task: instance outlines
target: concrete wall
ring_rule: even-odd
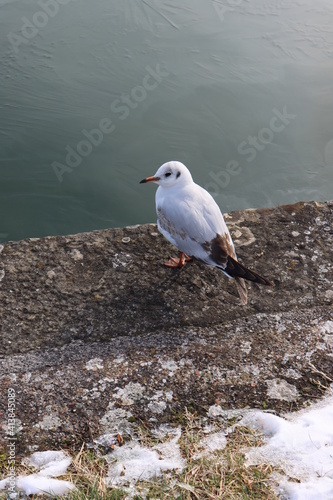
[[[271,279],[275,284],[274,289],[250,284],[248,306],[241,306],[234,282],[217,270],[196,262],[188,264],[181,270],[164,268],[163,261],[176,253],[152,224],[121,229],[113,229],[62,237],[53,237],[5,243],[0,256],[1,351],[0,374],[2,387],[0,408],[5,422],[7,411],[7,388],[15,389],[17,417],[22,428],[18,435],[19,452],[25,453],[28,447],[76,446],[104,433],[124,429],[130,432],[133,421],[172,422],[187,406],[202,414],[230,408],[257,407],[282,411],[299,407],[322,394],[333,379],[332,349],[333,345],[333,254],[332,203],[311,202],[266,209],[235,212],[226,216],[240,260],[249,267]]]

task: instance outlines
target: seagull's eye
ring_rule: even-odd
[[[169,177],[171,174],[171,172],[167,172],[165,175],[165,177]]]

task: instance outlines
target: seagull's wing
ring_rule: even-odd
[[[247,268],[242,264],[238,262],[232,240],[220,209],[210,194],[198,185],[192,184],[188,190],[184,189],[180,192],[167,193],[159,188],[156,195],[156,206],[158,217],[158,226],[163,235],[181,251],[208,264],[219,268],[229,277],[235,278],[240,297],[243,304],[247,304],[247,291],[244,279],[265,285],[273,285],[270,281]]]
[[[195,184],[191,184],[189,188],[185,188],[180,192],[171,193],[158,189],[156,197],[156,205],[159,229],[169,241],[175,245],[178,249],[211,265],[217,265],[223,269],[226,267],[228,255],[236,257],[232,240],[222,214],[214,199],[206,190]]]

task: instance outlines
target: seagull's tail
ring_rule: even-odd
[[[272,282],[249,269],[232,257],[228,256],[227,267],[223,270],[229,277],[235,278],[238,291],[240,297],[243,304],[247,304],[247,291],[244,279],[250,281],[257,283],[262,285],[273,286]]]
[[[246,286],[245,281],[241,278],[236,277],[235,280],[236,285],[239,296],[243,305],[246,305],[247,303],[247,290]]]

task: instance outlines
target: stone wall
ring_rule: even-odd
[[[64,446],[77,447],[107,432],[130,432],[135,422],[173,422],[187,408],[208,416],[226,409],[257,407],[280,412],[299,407],[322,395],[333,380],[333,322],[332,313],[333,291],[333,203],[310,202],[284,206],[272,209],[247,210],[226,215],[239,258],[247,266],[271,279],[276,285],[272,288],[249,285],[249,305],[242,306],[237,294],[235,283],[218,270],[197,262],[189,263],[181,270],[165,268],[162,262],[176,252],[158,232],[155,224],[6,243],[0,254],[1,349],[0,365],[2,418],[6,423],[7,405],[7,388],[14,388],[16,395],[16,411],[21,429],[18,435],[18,451],[24,453],[32,446],[39,449]],[[5,435],[0,444],[5,446]]]

